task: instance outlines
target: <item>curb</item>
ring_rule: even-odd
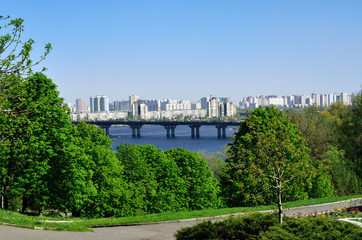
[[[347,218],[345,219],[335,219],[337,220],[351,223],[352,224],[356,225],[362,228],[362,222],[352,221],[355,219],[357,219],[362,220],[362,218]]]

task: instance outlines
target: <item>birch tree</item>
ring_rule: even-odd
[[[264,109],[260,107],[253,111],[241,125],[239,130],[234,137],[234,141],[230,145],[230,157],[226,159],[226,163],[225,174],[222,180],[224,194],[229,205],[235,206],[274,203],[278,205],[279,220],[282,224],[283,214],[282,202],[286,200],[291,200],[304,199],[308,197],[307,191],[310,186],[310,178],[313,168],[310,163],[308,153],[308,149],[305,145],[305,139],[300,132],[296,125],[292,124],[287,116],[275,107],[271,106]]]

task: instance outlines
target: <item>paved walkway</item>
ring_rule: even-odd
[[[182,227],[192,226],[199,222],[203,221],[203,219],[192,220],[171,222],[130,226],[95,228],[95,232],[69,232],[47,231],[36,230],[12,227],[8,226],[0,225],[0,240],[94,240],[163,240],[170,240],[174,239],[173,234]],[[362,206],[362,198],[356,199],[332,203],[308,206],[289,209],[285,209],[285,214],[290,216],[298,212],[304,213],[317,212],[339,208],[359,206]]]
[[[165,240],[170,240],[174,239],[173,234],[182,227],[190,226],[194,225],[197,221],[190,221],[188,222],[179,222],[155,224],[118,227],[94,228],[95,232],[68,232],[46,231],[18,228],[7,226],[0,226],[0,240],[94,240]]]

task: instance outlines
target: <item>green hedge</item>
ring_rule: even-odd
[[[183,228],[176,232],[175,236],[177,240],[206,239],[260,239],[264,240],[301,239],[318,239],[322,240],[337,239],[349,239],[353,240],[358,239],[362,239],[362,228],[346,222],[332,220],[322,216],[311,218],[304,218],[284,217],[284,221],[281,226],[278,222],[278,214],[266,214],[256,213],[247,216],[239,217],[232,217],[225,220],[213,223],[209,221],[205,221],[194,226]]]

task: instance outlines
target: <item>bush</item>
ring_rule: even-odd
[[[125,201],[120,201],[122,212],[121,216],[127,216],[167,212],[173,212],[185,210],[192,210],[210,208],[215,208],[220,205],[218,195],[219,190],[218,181],[212,177],[212,173],[206,161],[196,154],[198,153],[181,148],[164,151],[151,145],[138,145],[122,144],[118,146],[117,157],[123,170],[122,175],[124,182],[125,194]]]
[[[267,214],[255,213],[247,216],[239,217],[232,217],[225,220],[213,223],[206,221],[198,224],[192,227],[188,227],[178,230],[175,234],[176,239],[180,240],[203,239],[262,239],[264,240],[283,239],[362,239],[362,229],[352,224],[344,222],[332,220],[323,216],[318,216],[314,218],[304,218],[284,217],[284,224],[278,224],[278,214]]]

